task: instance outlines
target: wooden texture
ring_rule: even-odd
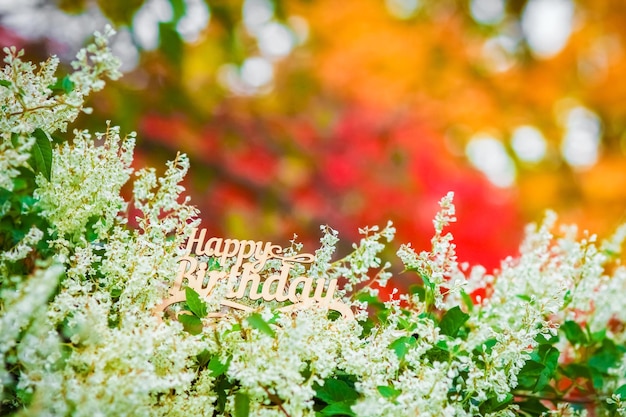
[[[274,301],[286,304],[277,311],[291,311],[296,309],[320,307],[335,310],[341,314],[344,319],[353,319],[354,315],[349,307],[339,299],[334,298],[338,279],[314,278],[305,275],[293,277],[290,273],[295,263],[310,264],[315,261],[315,256],[311,254],[284,255],[281,246],[266,242],[247,240],[225,239],[213,237],[207,239],[206,229],[194,228],[187,241],[185,253],[179,260],[179,266],[175,281],[169,291],[169,296],[154,311],[160,319],[162,312],[174,304],[185,301],[185,287],[193,288],[203,299],[210,299],[217,285],[225,282],[227,287],[226,295],[220,301],[220,307],[252,312],[253,308],[237,301],[247,298],[254,301],[262,299],[267,302]],[[279,271],[272,273],[263,270],[267,262],[273,259],[280,261],[281,267]],[[211,259],[220,266],[210,271],[209,262],[196,258]],[[219,312],[211,312],[210,317],[220,317],[225,315]],[[230,265],[229,270],[224,269],[226,265]]]

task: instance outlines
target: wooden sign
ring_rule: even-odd
[[[196,291],[202,298],[210,298],[218,283],[226,282],[227,288],[225,296],[220,301],[221,306],[246,311],[253,311],[253,307],[237,302],[243,299],[284,302],[286,306],[276,309],[280,311],[289,311],[301,308],[307,308],[315,305],[334,310],[342,314],[344,319],[353,319],[354,315],[348,306],[339,299],[334,298],[337,287],[337,279],[313,278],[306,276],[291,277],[290,272],[295,263],[304,264],[314,263],[315,257],[311,254],[298,254],[294,256],[284,256],[282,248],[269,242],[247,240],[225,239],[214,237],[206,239],[207,230],[194,228],[187,241],[185,254],[179,260],[179,267],[175,281],[169,292],[169,296],[156,309],[158,316],[173,304],[186,301],[185,288],[189,287]],[[280,271],[270,275],[263,270],[269,259],[278,259],[281,265]],[[209,262],[198,260],[202,256],[206,259],[217,260],[221,268],[210,271]],[[212,312],[210,317],[220,317],[226,314],[221,312]],[[228,270],[223,270],[223,265],[231,265]]]

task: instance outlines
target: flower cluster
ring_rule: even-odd
[[[0,132],[2,132],[2,143],[0,147],[0,186],[10,190],[14,187],[11,181],[18,173],[17,168],[25,166],[30,156],[29,152],[35,142],[33,134],[38,128],[50,135],[58,130],[65,131],[67,125],[75,119],[81,111],[90,112],[89,108],[84,108],[84,99],[93,91],[100,91],[104,86],[104,77],[115,79],[122,74],[118,71],[119,61],[112,53],[108,45],[108,38],[115,33],[108,26],[104,34],[95,32],[95,42],[79,52],[72,65],[76,71],[62,79],[56,77],[59,61],[56,57],[52,57],[38,67],[22,60],[23,52],[13,47],[4,49],[6,66],[0,73]]]
[[[430,248],[417,253],[410,245],[402,245],[397,253],[413,286],[395,298],[380,300],[375,289],[388,283],[392,263],[384,260],[385,249],[395,236],[394,226],[363,228],[362,238],[345,257],[334,260],[339,239],[335,230],[323,226],[320,248],[308,274],[317,278],[340,278],[344,284],[339,296],[355,313],[356,320],[346,320],[319,306],[286,312],[275,311],[276,303],[248,302],[252,312],[233,312],[217,320],[209,313],[226,294],[219,284],[205,301],[189,287],[183,313],[175,317],[157,317],[154,312],[174,279],[186,236],[199,224],[196,210],[183,195],[181,182],[190,164],[186,156],[177,155],[160,179],[153,169],[132,170],[133,133],[122,138],[117,127],[107,126],[104,133],[75,132],[71,143],[53,145],[48,159],[41,141],[74,119],[85,95],[102,87],[102,76],[116,76],[116,62],[108,51],[105,38],[97,35],[95,43],[79,54],[74,73],[66,78],[72,87],[64,93],[51,94],[56,61],[52,59],[37,73],[11,49],[0,83],[4,105],[0,125],[5,127],[0,162],[4,167],[0,185],[0,414],[22,411],[25,415],[244,416],[504,416],[527,415],[626,415],[626,315],[621,295],[626,289],[626,271],[617,257],[626,229],[622,227],[612,240],[598,245],[595,236],[577,233],[574,227],[557,229],[555,215],[549,213],[542,225],[529,227],[518,258],[509,258],[491,275],[482,268],[463,269],[457,262],[452,235],[443,231],[455,219],[452,193],[441,200]],[[282,252],[292,257],[302,248],[295,240]],[[132,200],[122,197],[121,188],[132,181]],[[138,213],[133,227],[129,226],[128,213]],[[229,265],[211,264],[211,268],[227,269]]]

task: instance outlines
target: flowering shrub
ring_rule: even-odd
[[[452,236],[444,230],[455,218],[451,193],[442,199],[430,250],[419,252],[404,244],[397,252],[406,272],[415,278],[409,292],[388,300],[378,300],[376,288],[386,285],[391,265],[381,259],[381,253],[394,236],[393,226],[365,228],[352,253],[334,261],[337,233],[324,226],[316,259],[308,273],[314,277],[342,278],[341,301],[351,307],[356,320],[345,320],[320,307],[277,313],[278,302],[247,301],[252,313],[233,312],[216,321],[206,312],[216,308],[225,291],[218,285],[205,301],[189,290],[182,321],[153,314],[174,279],[186,236],[198,225],[197,212],[183,196],[180,183],[190,164],[184,155],[178,155],[160,178],[153,169],[132,170],[133,134],[122,138],[117,127],[108,126],[101,135],[77,130],[71,143],[57,143],[53,132],[65,128],[83,108],[84,96],[103,87],[103,77],[116,78],[118,64],[108,48],[107,35],[96,34],[95,43],[79,53],[74,73],[59,80],[55,77],[57,61],[51,58],[37,70],[14,50],[5,50],[7,66],[0,76],[2,142],[0,156],[0,415],[59,415],[376,416],[626,415],[626,314],[621,297],[626,288],[626,271],[617,258],[626,228],[621,228],[612,240],[598,245],[594,236],[583,233],[579,239],[575,228],[556,228],[555,216],[549,213],[541,226],[529,226],[519,257],[506,259],[494,274],[457,264]],[[121,198],[120,189],[132,179],[132,200]],[[302,248],[295,240],[284,252],[293,256]],[[136,228],[128,227],[128,211],[137,212]],[[212,260],[211,268],[229,268]],[[266,273],[277,267],[268,261]]]

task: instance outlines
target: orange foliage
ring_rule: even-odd
[[[142,52],[138,68],[94,101],[95,114],[140,131],[140,153],[160,158],[181,149],[191,155],[192,169],[188,186],[203,211],[205,226],[225,235],[286,242],[294,231],[313,246],[321,223],[340,229],[344,237],[355,238],[358,226],[395,220],[401,241],[413,241],[416,247],[427,246],[437,200],[449,190],[456,191],[460,225],[453,226],[461,259],[496,267],[499,259],[516,251],[523,222],[540,220],[545,209],[553,208],[565,219],[606,236],[623,218],[626,195],[626,84],[622,79],[626,69],[626,4],[619,0],[575,2],[573,30],[564,48],[551,58],[536,58],[519,28],[526,1],[509,2],[501,24],[481,25],[470,16],[468,2],[449,1],[421,2],[414,16],[403,21],[393,17],[381,0],[293,2],[273,0],[276,21],[289,26],[290,16],[301,16],[308,26],[308,38],[284,59],[270,59],[275,79],[264,94],[238,94],[223,83],[226,69],[238,71],[245,58],[260,54],[256,39],[241,20],[242,1],[209,2],[212,20],[196,42],[184,44],[180,61],[168,60],[164,40],[159,51]],[[587,169],[572,168],[561,154],[564,107],[578,104],[596,113],[602,125],[598,161]],[[517,171],[516,183],[509,188],[497,188],[471,166],[463,154],[466,146],[479,131],[501,140]],[[510,141],[513,130],[520,125],[534,125],[544,134],[547,144],[546,156],[538,163],[526,163],[516,156]],[[510,50],[492,49],[500,36],[514,43]],[[0,40],[26,43],[0,26]]]

